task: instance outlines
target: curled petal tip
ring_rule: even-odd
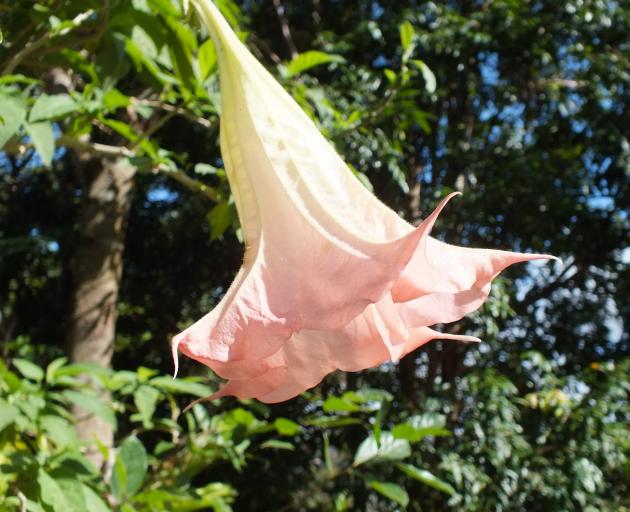
[[[178,337],[173,338],[171,345],[172,353],[172,357],[174,365],[174,373],[172,379],[175,380],[177,376],[179,367],[178,354],[178,348],[181,341],[181,336],[176,336]]]

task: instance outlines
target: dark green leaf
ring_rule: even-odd
[[[272,439],[262,443],[260,446],[263,448],[277,449],[293,451],[295,448],[292,443],[287,442],[279,440]]]
[[[369,482],[369,486],[384,496],[404,507],[408,505],[409,501],[409,497],[405,489],[396,484],[389,482],[383,482],[374,480]]]
[[[143,444],[134,436],[126,439],[120,447],[117,452],[114,470],[112,476],[111,485],[112,493],[119,499],[124,496],[130,497],[136,494],[141,487],[145,479],[147,473],[148,463],[146,451]]]
[[[49,506],[54,512],[68,512],[69,507],[65,497],[65,495],[58,483],[47,473],[43,469],[39,469],[37,476],[37,480],[40,490],[42,502]]]
[[[410,464],[400,463],[396,465],[400,470],[408,476],[415,479],[440,491],[450,495],[455,495],[456,493],[455,489],[449,484],[438,478],[428,471],[423,469],[418,468]]]

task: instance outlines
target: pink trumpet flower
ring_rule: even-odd
[[[204,364],[228,382],[210,398],[232,395],[271,403],[287,400],[314,386],[334,370],[357,371],[396,360],[434,338],[471,342],[476,337],[438,333],[428,326],[457,320],[479,307],[488,296],[492,279],[509,265],[550,256],[458,247],[432,239],[429,235],[439,213],[454,193],[444,199],[435,211],[415,228],[379,201],[358,180],[304,112],[242,44],[211,0],[192,0],[211,36],[218,54],[222,108],[220,140],[223,159],[246,242],[244,262],[229,290],[213,311],[173,338],[172,348],[177,367],[177,350]]]

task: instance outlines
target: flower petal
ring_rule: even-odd
[[[406,302],[421,296],[433,293],[455,293],[476,288],[480,289],[493,280],[502,270],[515,263],[544,259],[558,259],[552,256],[540,254],[528,254],[489,249],[464,248],[448,244],[428,237],[424,249],[416,251],[392,290],[392,294],[396,302]]]

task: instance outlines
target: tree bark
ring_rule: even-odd
[[[122,260],[127,218],[132,197],[135,169],[126,159],[93,159],[86,162],[82,175],[85,182],[83,189],[84,198],[79,214],[78,241],[71,265],[71,271],[73,283],[72,304],[69,319],[67,347],[71,362],[92,362],[104,367],[110,367],[112,358],[117,314],[117,301],[122,272]],[[77,419],[78,434],[81,439],[93,442],[96,438],[107,447],[113,446],[113,427],[103,419],[74,408],[73,413]],[[97,467],[102,465],[104,459],[97,449],[87,455]],[[98,391],[107,400],[107,394],[102,390]],[[87,382],[91,377],[85,376]]]

